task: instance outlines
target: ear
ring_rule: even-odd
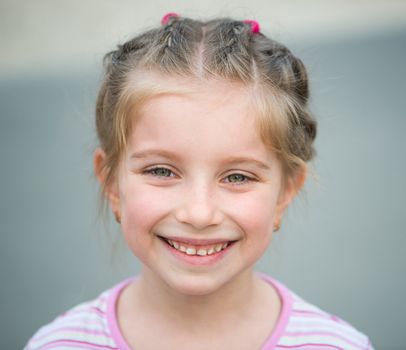
[[[105,183],[107,174],[106,173],[106,169],[104,166],[106,158],[105,152],[99,147],[94,152],[93,162],[94,172],[101,186],[103,187]],[[115,215],[120,215],[120,200],[118,188],[118,183],[116,179],[115,179],[104,188],[104,194],[108,200],[110,204],[112,210]]]
[[[274,227],[279,227],[284,213],[286,209],[303,187],[307,177],[307,167],[303,166],[300,170],[297,171],[294,175],[287,180],[284,186],[282,186],[278,198],[274,216]]]

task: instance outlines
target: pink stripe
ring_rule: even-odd
[[[75,310],[67,313],[65,316],[78,314],[85,313],[93,312],[99,316],[104,317],[105,313],[106,312],[97,307],[91,306],[90,306],[85,309]]]
[[[130,346],[127,343],[122,335],[118,323],[116,315],[116,304],[119,296],[123,289],[128,285],[138,278],[138,276],[134,276],[136,277],[131,277],[125,280],[119,284],[111,291],[107,301],[107,309],[106,314],[108,326],[111,333],[113,339],[115,343],[120,350],[131,350]]]
[[[99,314],[104,317],[105,314],[105,310],[99,309],[101,308],[94,306],[89,307],[88,309],[93,311]]]
[[[295,327],[302,327],[304,323],[306,326],[315,327],[330,327],[334,328],[337,327],[345,329],[347,328],[347,325],[335,322],[331,322],[331,320],[329,319],[320,319],[318,316],[317,318],[313,317],[309,317],[303,316],[304,317],[296,316],[296,318],[291,320],[290,323],[290,328]]]
[[[55,334],[62,332],[70,332],[68,331],[83,333],[83,334],[100,335],[106,336],[108,339],[110,336],[110,334],[104,331],[100,330],[88,330],[84,328],[72,327],[62,327],[50,331],[40,336],[35,338],[35,342],[39,342],[45,338],[49,337],[50,335]]]
[[[294,337],[299,336],[332,336],[340,339],[352,345],[357,348],[365,350],[362,346],[353,342],[347,338],[339,334],[330,332],[287,332],[286,331],[285,336],[290,336]]]
[[[328,344],[324,344],[318,343],[319,344],[313,343],[305,343],[307,344],[289,345],[278,345],[277,348],[281,348],[294,349],[299,348],[304,349],[308,348],[310,350],[315,349],[313,348],[317,347],[317,349],[332,349],[345,350],[345,349],[340,347]],[[322,347],[324,348],[319,348]]]
[[[53,349],[59,346],[71,346],[74,344],[75,348],[92,349],[107,349],[118,350],[118,348],[116,347],[111,347],[107,345],[102,345],[86,342],[70,340],[59,340],[57,341],[51,342],[40,348],[39,350]]]
[[[303,310],[293,309],[292,315],[293,317],[296,313],[300,317],[302,317],[301,313],[302,314],[308,315],[310,317],[321,317],[327,319],[329,319],[342,324],[346,324],[344,321],[333,315],[328,314],[320,312],[307,310]]]
[[[268,338],[260,350],[274,349],[277,344],[284,333],[287,326],[292,309],[293,300],[291,295],[285,286],[281,283],[266,275],[262,273],[257,273],[260,277],[273,286],[278,294],[281,300],[281,311],[277,322],[271,336]]]

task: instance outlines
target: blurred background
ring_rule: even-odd
[[[258,265],[258,270],[270,273],[308,301],[343,318],[368,335],[377,349],[392,350],[406,348],[404,325],[406,285],[406,214],[405,210],[406,186],[405,138],[406,120],[404,104],[406,100],[406,1],[325,1],[319,0],[297,1],[256,0],[246,1],[161,1],[93,0],[49,1],[0,0],[0,7],[0,238],[0,300],[2,349],[20,349],[38,328],[77,303],[93,298],[123,278],[137,273],[139,266],[120,240],[120,232],[110,218],[104,226],[97,214],[97,185],[93,177],[92,153],[97,144],[93,123],[95,100],[102,73],[101,62],[103,54],[141,30],[158,25],[163,14],[174,11],[184,15],[204,19],[218,15],[259,20],[263,32],[288,45],[308,66],[312,88],[312,108],[318,120],[317,158],[313,165],[317,177],[309,179],[305,193],[294,203],[267,253]]]

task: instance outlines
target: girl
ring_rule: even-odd
[[[94,168],[104,196],[107,200],[129,247],[142,263],[141,275],[129,279],[106,291],[94,300],[75,307],[38,331],[28,343],[26,349],[189,349],[245,349],[373,349],[367,337],[342,320],[308,303],[271,277],[253,272],[253,266],[270,244],[273,233],[279,229],[285,211],[302,187],[306,178],[306,164],[313,158],[316,123],[308,109],[308,82],[305,67],[287,48],[262,34],[257,22],[220,19],[203,22],[168,14],[163,18],[161,27],[149,31],[127,42],[105,56],[106,74],[99,93],[96,110],[96,123],[100,146],[94,153]]]

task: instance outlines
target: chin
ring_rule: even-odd
[[[167,281],[168,286],[174,291],[182,295],[187,296],[206,296],[214,293],[220,290],[225,284],[220,281],[216,280],[212,277],[206,276],[200,276],[194,275],[192,276],[187,276],[179,278],[176,278],[176,280]]]

